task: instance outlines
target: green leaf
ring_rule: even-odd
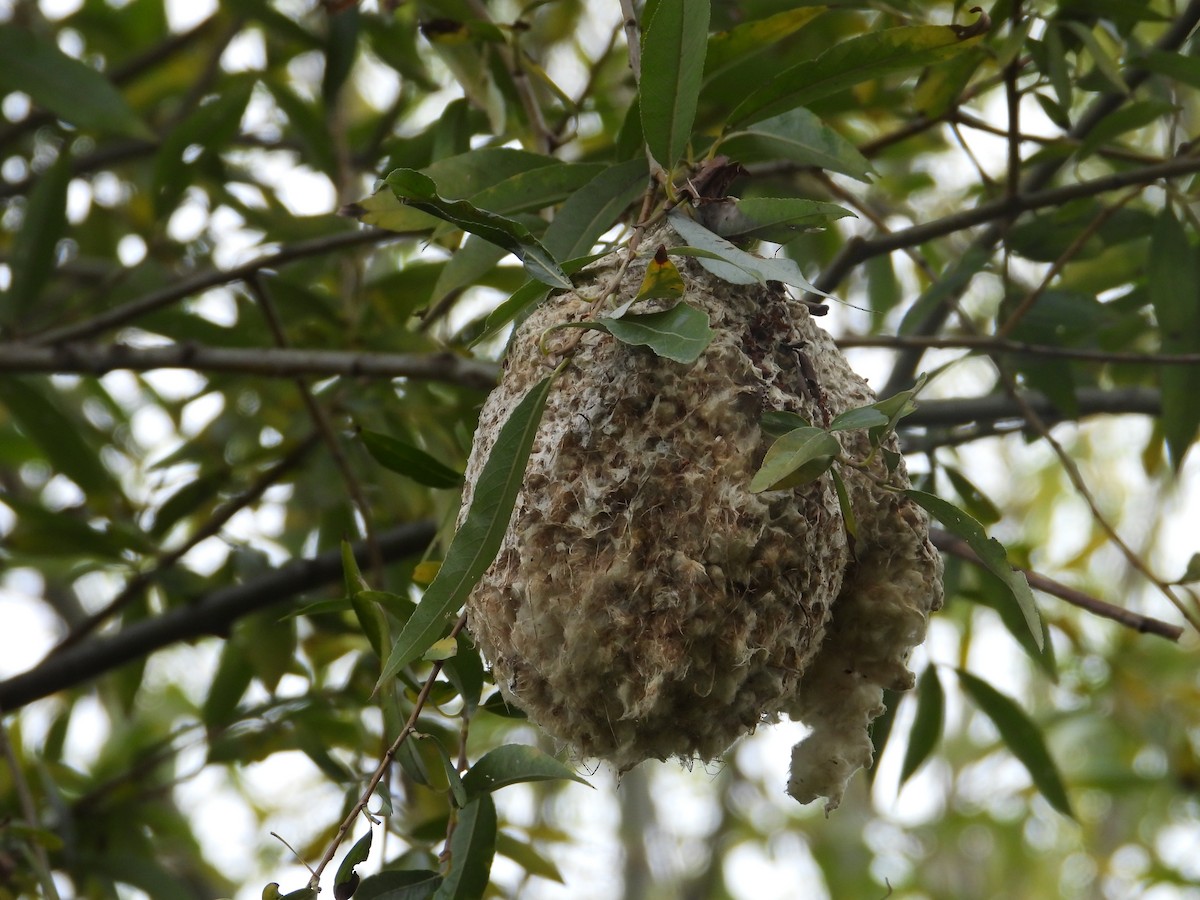
[[[1083,160],[1104,145],[1123,134],[1161,121],[1178,109],[1176,105],[1165,101],[1153,100],[1147,100],[1131,103],[1111,113],[1100,121],[1087,135],[1077,152],[1077,160]]]
[[[691,136],[703,74],[710,12],[709,0],[659,0],[645,29],[642,47],[642,66],[639,89],[642,130],[651,155],[669,172],[683,156]]]
[[[769,436],[777,438],[791,431],[799,428],[810,427],[811,423],[804,416],[791,412],[779,410],[768,410],[763,413],[760,419],[760,426],[763,432]]]
[[[63,53],[56,44],[44,40],[30,31],[9,23],[0,26],[0,86],[5,92],[21,91],[59,118],[81,128],[138,138],[151,138],[152,134],[129,106],[115,86],[99,71]]]
[[[441,762],[455,806],[461,808],[465,807],[468,801],[468,796],[461,777],[456,766],[442,742],[435,737],[423,735],[413,736],[423,740],[434,747]]]
[[[594,327],[601,327],[622,343],[638,346],[646,346],[658,356],[689,365],[695,362],[711,342],[716,333],[710,327],[708,314],[685,303],[679,303],[668,309],[650,313],[626,315],[620,318],[602,317],[594,322]]]
[[[989,261],[991,254],[989,250],[973,246],[942,273],[941,277],[926,289],[905,313],[898,330],[899,335],[908,335],[920,333],[922,324],[933,312],[967,286],[974,277]]]
[[[68,187],[71,179],[70,159],[63,152],[54,163],[41,174],[28,198],[19,229],[13,239],[7,261],[11,267],[11,283],[5,304],[0,305],[0,315],[7,324],[16,324],[35,304],[56,268],[59,241],[64,237],[67,224],[66,211]]]
[[[950,26],[903,26],[863,35],[840,41],[816,59],[803,62],[780,73],[772,80],[751,93],[729,116],[729,122],[736,125],[768,118],[798,107],[807,106],[812,102],[866,81],[894,72],[916,69],[946,60],[979,42],[979,37],[961,40]]]
[[[463,775],[463,783],[471,799],[516,783],[552,780],[569,780],[592,787],[589,783],[564,764],[535,747],[515,744],[505,744],[486,753]]]
[[[201,105],[168,133],[156,154],[151,191],[156,215],[163,218],[169,214],[192,182],[188,175],[204,163],[189,153],[189,148],[198,147],[211,156],[227,149],[240,130],[240,123],[257,80],[253,76],[232,78],[219,93]]]
[[[872,447],[880,447],[889,434],[893,433],[899,421],[916,411],[917,407],[915,397],[923,388],[927,380],[927,375],[922,373],[912,388],[873,403],[871,407],[880,412],[888,418],[886,424],[871,426],[868,433]],[[889,471],[894,471],[895,466],[889,464]]]
[[[779,281],[806,291],[828,296],[807,281],[794,260],[784,257],[765,259],[746,252],[680,213],[672,213],[669,218],[672,228],[690,245],[720,258],[715,260],[704,255],[697,255],[700,264],[711,273],[731,284],[764,284],[770,281]],[[682,248],[673,248],[677,252]]]
[[[422,450],[412,445],[378,432],[362,430],[359,435],[364,445],[376,462],[388,469],[429,487],[445,489],[457,487],[462,484],[463,476],[455,470],[445,465]]]
[[[816,6],[788,9],[765,17],[742,22],[729,30],[714,34],[709,37],[704,62],[704,78],[706,82],[727,68],[737,65],[751,55],[763,51],[799,30],[826,11],[826,7]]]
[[[497,817],[494,803],[489,794],[479,794],[461,810],[449,844],[450,868],[444,880],[434,895],[435,900],[481,900],[488,886],[497,837]]]
[[[598,163],[555,163],[515,174],[473,195],[470,201],[481,208],[505,215],[538,210],[562,201],[589,183],[600,174],[608,170],[605,165]]]
[[[966,511],[984,525],[994,524],[1000,520],[1001,514],[993,502],[972,482],[956,468],[946,465],[943,470],[961,500]]]
[[[1176,583],[1179,584],[1190,584],[1200,581],[1200,553],[1194,553],[1190,558],[1184,573]]]
[[[489,314],[481,332],[471,343],[472,348],[494,337],[510,323],[514,322],[519,324],[552,293],[552,289],[541,281],[531,280],[519,288]],[[570,276],[601,257],[594,255],[565,260],[562,264],[562,270]]]
[[[342,886],[353,883],[357,885],[358,879],[355,867],[368,859],[372,843],[373,832],[369,829],[352,847],[342,860],[335,877],[335,898],[338,898],[338,891]],[[347,898],[351,894],[346,894]]]
[[[833,436],[822,429],[809,426],[795,429],[777,439],[767,451],[762,465],[751,481],[749,489],[753,494],[769,490],[787,489],[812,482],[827,470],[841,451],[841,447]]]
[[[428,900],[435,894],[444,879],[439,873],[427,870],[387,870],[362,880],[354,900]]]
[[[379,606],[363,595],[368,586],[359,569],[351,544],[343,539],[341,546],[345,590],[360,626],[377,658],[383,658],[388,639],[388,629],[387,622]]]
[[[496,848],[498,853],[512,860],[522,867],[528,874],[538,876],[562,884],[563,880],[561,873],[553,861],[540,854],[530,843],[518,839],[502,831],[498,834]]]
[[[1115,93],[1124,94],[1128,92],[1128,88],[1121,74],[1119,63],[1102,47],[1092,30],[1081,22],[1071,21],[1064,21],[1059,24],[1071,30],[1085,46],[1095,65],[1094,72],[1099,74]]]
[[[647,163],[644,157],[616,165],[598,174],[587,184],[567,198],[546,230],[543,240],[544,246],[558,259],[570,260],[590,253],[598,239],[618,222],[620,215],[646,190],[648,175]]]
[[[390,870],[378,873],[363,880],[355,896],[355,900],[428,900],[435,894],[444,879],[439,873],[427,870]]]
[[[1200,57],[1179,53],[1157,50],[1152,50],[1136,60],[1138,65],[1152,71],[1169,77],[1200,90]]]
[[[996,539],[988,537],[980,523],[959,508],[937,496],[924,492],[910,489],[903,492],[941,522],[955,535],[965,540],[979,558],[984,567],[1004,583],[1022,613],[1035,643],[1039,650],[1043,647],[1043,629],[1037,605],[1024,574],[1012,568],[1008,561],[1005,549]]]
[[[843,527],[846,533],[849,545],[853,554],[858,536],[858,529],[857,520],[844,482],[836,467],[831,467],[829,471],[833,482],[843,520]]]
[[[1159,215],[1152,234],[1147,267],[1148,291],[1160,332],[1162,352],[1172,354],[1200,352],[1200,306],[1196,303],[1200,294],[1200,262],[1184,228],[1168,207]],[[1200,366],[1164,366],[1158,370],[1163,399],[1161,421],[1173,467],[1178,471],[1200,428]]]
[[[115,480],[102,463],[98,452],[91,447],[83,432],[83,426],[66,413],[56,392],[46,389],[40,381],[8,375],[0,379],[0,401],[24,433],[41,451],[54,469],[72,480],[87,494],[91,503],[102,507],[108,504],[109,495],[116,495],[119,490]]]
[[[830,424],[828,431],[837,431],[876,427],[889,424],[889,416],[875,405],[847,410],[835,417]]]
[[[882,700],[884,708],[882,713],[870,723],[870,735],[872,746],[872,764],[865,773],[869,785],[873,785],[879,766],[879,761],[883,751],[886,747],[892,731],[895,719],[897,707],[903,695],[895,691],[884,689]]]
[[[903,785],[930,756],[941,737],[943,727],[945,701],[943,689],[934,666],[926,666],[917,686],[917,710],[910,734],[899,783]]]
[[[732,132],[720,142],[720,151],[743,163],[787,161],[840,173],[867,183],[874,168],[849,140],[823,123],[816,115],[801,107],[759,122],[744,130]]]
[[[508,525],[545,404],[553,382],[553,376],[548,376],[531,389],[514,409],[501,429],[476,485],[472,501],[465,520],[454,536],[441,567],[393,647],[377,683],[376,689],[420,657],[445,631],[448,617],[455,612],[495,558]]]
[[[959,668],[957,672],[964,690],[980,710],[984,712],[996,727],[1004,744],[1029,772],[1034,784],[1052,806],[1065,816],[1074,818],[1066,791],[1057,767],[1049,753],[1040,729],[1020,708],[1014,701],[979,678]]]
[[[521,259],[531,276],[553,287],[569,289],[573,286],[554,258],[533,236],[526,227],[511,219],[479,209],[466,200],[446,200],[438,194],[435,182],[427,176],[410,169],[395,169],[384,179],[402,202],[419,210],[446,220],[501,247]]]
[[[240,700],[250,684],[254,673],[242,649],[231,642],[226,642],[221,651],[218,665],[202,708],[202,720],[209,729],[219,728],[229,723],[233,718]]]

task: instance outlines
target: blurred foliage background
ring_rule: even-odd
[[[910,387],[918,370],[935,375],[901,434],[912,470],[1006,541],[1012,561],[1033,570],[1049,650],[1039,652],[993,578],[947,549],[947,602],[917,660],[918,690],[890,701],[872,736],[881,753],[832,818],[782,796],[791,725],[766,725],[708,770],[648,763],[622,779],[568,756],[498,701],[468,637],[461,635],[419,718],[368,807],[380,819],[365,863],[349,846],[371,830],[362,816],[336,849],[335,835],[416,704],[432,663],[409,665],[387,691],[371,693],[388,647],[452,534],[459,476],[505,334],[477,343],[489,315],[528,278],[502,250],[402,207],[375,183],[397,166],[430,172],[446,196],[465,196],[540,233],[565,209],[595,213],[565,246],[605,249],[627,239],[645,180],[643,130],[618,2],[230,0],[223,3],[0,0],[0,686],[0,896],[257,898],[269,881],[299,891],[310,877],[272,830],[313,867],[329,852],[324,888],[350,883],[348,852],[363,880],[357,895],[681,898],[848,897],[1200,897],[1200,678],[1196,664],[1196,453],[1188,454],[1200,422],[1200,273],[1197,208],[1200,2],[1000,0],[979,14],[958,3],[713,1],[691,144],[672,174],[721,151],[746,165],[734,194],[831,200],[856,213],[776,247],[838,298],[825,322],[883,396]],[[463,807],[456,778],[488,753],[519,744],[540,755],[493,757],[514,782],[484,806]],[[923,56],[896,29],[953,25],[959,30]],[[342,541],[356,544],[361,577],[343,565]],[[577,765],[594,790],[569,781],[557,758]],[[452,822],[458,852],[439,862]]]

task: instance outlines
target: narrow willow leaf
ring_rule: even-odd
[[[848,493],[846,486],[836,466],[829,469],[835,488],[843,521],[843,525],[853,556],[858,536],[858,529],[857,520]]]
[[[659,246],[655,256],[648,265],[641,285],[634,301],[649,299],[681,299],[686,289],[678,270],[668,257],[665,246]]]
[[[1137,60],[1138,65],[1156,73],[1162,74],[1195,88],[1200,89],[1200,57],[1165,51],[1155,50],[1147,53]]]
[[[638,346],[646,346],[658,356],[689,365],[695,362],[711,342],[716,333],[710,327],[708,314],[685,303],[679,303],[666,310],[617,318],[602,317],[594,323],[623,343]]]
[[[1190,584],[1200,581],[1200,553],[1194,553],[1190,558],[1183,575],[1176,583],[1179,584]]]
[[[972,482],[956,468],[946,465],[943,470],[963,503],[964,508],[983,525],[989,525],[994,524],[1000,520],[1001,516],[1000,512],[993,502]]]
[[[874,168],[849,140],[823,123],[816,115],[803,108],[797,108],[757,123],[745,130],[733,132],[720,142],[720,151],[741,162],[748,163],[784,160],[840,173],[867,183]]]
[[[1160,332],[1162,352],[1174,354],[1200,352],[1200,307],[1196,304],[1200,293],[1200,262],[1184,228],[1167,208],[1159,215],[1152,234],[1147,269],[1148,291]],[[1163,408],[1161,421],[1173,467],[1178,471],[1200,428],[1200,366],[1164,366],[1159,369]]]
[[[750,482],[749,490],[753,493],[791,488],[813,481],[826,471],[842,449],[836,439],[823,429],[812,427],[802,427],[787,433],[775,441],[768,450],[761,467]]]
[[[930,119],[940,119],[956,104],[976,70],[989,56],[988,52],[977,47],[937,66],[933,66],[926,70],[913,93],[912,107]],[[1023,34],[1019,29],[1016,33],[1020,38]]]
[[[343,540],[341,545],[345,590],[360,626],[377,658],[383,659],[389,638],[387,622],[379,605],[362,595],[369,587],[363,577],[355,559],[352,546],[348,541]]]
[[[45,458],[55,470],[69,478],[88,495],[90,504],[104,506],[107,496],[119,493],[117,483],[102,462],[98,451],[91,446],[81,425],[68,415],[57,393],[44,387],[42,381],[7,375],[0,379],[0,403],[28,438],[45,454]]]
[[[768,410],[761,415],[760,426],[764,433],[774,438],[778,438],[787,433],[799,428],[810,427],[811,423],[805,417],[795,413],[779,410]]]
[[[1082,160],[1089,156],[1105,144],[1126,133],[1164,120],[1179,108],[1175,104],[1159,100],[1146,100],[1131,103],[1105,117],[1089,132],[1077,152],[1077,159]]]
[[[1128,86],[1122,77],[1119,63],[1101,45],[1092,30],[1081,22],[1066,21],[1061,24],[1073,32],[1085,46],[1095,65],[1095,69],[1116,93],[1123,94],[1128,93]]]
[[[463,782],[471,799],[513,784],[551,780],[569,780],[592,787],[589,783],[560,761],[538,749],[527,745],[505,744],[486,753],[463,775]]]
[[[704,63],[704,77],[706,82],[727,68],[743,61],[750,55],[764,50],[799,30],[825,11],[827,7],[815,6],[786,10],[766,17],[740,23],[730,30],[714,34],[709,38]]]
[[[488,886],[498,830],[495,806],[491,796],[485,793],[477,796],[462,809],[449,843],[450,867],[445,878],[434,895],[435,900],[481,900]]]
[[[6,260],[11,268],[11,283],[5,302],[0,308],[1,319],[15,325],[34,305],[54,272],[58,261],[58,243],[64,236],[67,224],[67,194],[71,173],[69,154],[63,152],[55,162],[43,172],[29,195],[19,229],[13,239],[11,251]]]
[[[521,259],[531,276],[553,287],[569,289],[573,286],[554,258],[526,228],[518,222],[478,208],[466,200],[446,200],[437,193],[436,183],[427,176],[410,169],[396,169],[384,180],[405,204],[450,222],[462,229],[494,243]]]
[[[872,404],[872,408],[887,416],[887,424],[871,426],[869,432],[869,438],[873,447],[879,447],[895,429],[899,421],[916,411],[917,407],[915,397],[923,388],[927,380],[927,375],[922,373],[912,388],[898,393]]]
[[[519,324],[552,293],[552,288],[540,281],[531,280],[516,290],[502,303],[488,315],[481,333],[471,343],[472,348],[495,337],[510,323]],[[564,273],[571,275],[598,259],[601,255],[588,256],[565,260],[561,266]]]
[[[573,194],[607,169],[600,163],[555,163],[515,174],[473,195],[470,201],[481,208],[505,215],[513,215],[521,212],[536,211],[560,202]]]
[[[29,95],[35,102],[63,120],[79,127],[137,138],[152,138],[152,134],[127,103],[115,86],[99,71],[67,55],[55,44],[11,23],[0,25],[0,87],[5,91],[21,91]]]
[[[642,157],[606,169],[570,196],[556,213],[543,238],[544,246],[559,259],[570,260],[590,253],[599,237],[616,225],[625,209],[647,188],[648,168],[646,160]]]
[[[870,723],[870,735],[872,746],[872,764],[865,773],[869,785],[873,784],[879,768],[879,761],[891,735],[895,719],[896,711],[903,695],[895,691],[884,689],[882,699],[884,711]]]
[[[924,291],[906,312],[898,329],[899,335],[909,335],[919,333],[922,325],[930,315],[952,296],[966,287],[974,277],[989,262],[990,254],[987,250],[973,247],[942,273],[941,277]]]
[[[430,900],[444,879],[439,873],[428,870],[386,870],[362,880],[354,900]]]
[[[367,860],[372,844],[373,832],[369,829],[352,847],[340,864],[335,877],[335,892],[339,885],[350,884],[352,877],[356,877],[355,867]]]
[[[946,526],[952,533],[966,541],[985,567],[1005,584],[1022,613],[1035,643],[1039,650],[1043,647],[1044,638],[1041,618],[1033,595],[1024,574],[1012,568],[1008,561],[1006,551],[1002,544],[994,538],[988,537],[980,523],[959,508],[937,496],[924,492],[910,489],[903,492]]]
[[[453,488],[462,485],[463,475],[437,460],[424,451],[412,445],[378,432],[362,430],[359,435],[368,452],[379,464],[392,471],[410,478],[418,483],[435,488]]]
[[[502,831],[497,836],[497,852],[519,864],[528,874],[544,878],[562,884],[564,883],[561,873],[555,863],[538,852],[531,843],[516,838]]]
[[[816,59],[803,62],[778,74],[773,80],[754,91],[729,116],[729,123],[739,125],[768,118],[794,108],[806,106],[817,100],[866,81],[899,71],[910,71],[948,59],[979,42],[979,37],[961,40],[950,26],[903,26],[863,35],[839,42]]]
[[[1057,767],[1049,753],[1041,730],[1013,700],[976,676],[960,669],[957,673],[964,690],[980,710],[984,712],[996,727],[1004,744],[1029,772],[1034,784],[1052,806],[1065,816],[1074,818],[1067,793]]]
[[[377,688],[420,657],[442,634],[447,625],[447,617],[457,611],[495,557],[507,528],[549,392],[553,383],[553,376],[548,376],[531,389],[514,409],[503,426],[480,474],[466,519],[456,533],[439,570],[393,647],[377,684]]]
[[[847,410],[836,416],[830,424],[828,431],[837,431],[876,427],[889,424],[889,416],[876,405]]]
[[[932,753],[941,737],[943,727],[945,701],[944,692],[934,666],[926,667],[917,684],[917,708],[909,739],[899,782],[902,787]]]
[[[441,661],[449,659],[456,655],[458,648],[456,638],[448,637],[437,640],[423,653],[423,658],[429,661]]]
[[[645,28],[642,49],[642,66],[639,89],[642,130],[651,155],[669,172],[683,156],[691,136],[704,69],[710,11],[709,0],[659,0]]]
[[[456,766],[442,742],[435,737],[430,736],[423,738],[425,742],[433,746],[441,762],[450,792],[455,805],[460,808],[465,807],[468,801],[468,795]]]
[[[684,215],[673,212],[669,218],[672,228],[690,245],[712,256],[696,254],[700,264],[710,272],[728,283],[739,284],[766,283],[770,281],[779,281],[822,296],[830,296],[808,282],[794,260],[784,257],[766,259],[746,252]]]

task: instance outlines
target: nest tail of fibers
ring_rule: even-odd
[[[872,761],[868,725],[882,710],[882,691],[911,688],[910,651],[924,639],[928,614],[942,601],[940,558],[928,539],[926,514],[912,502],[849,467],[842,470],[858,530],[852,549],[830,473],[803,487],[754,493],[747,489],[772,440],[759,426],[765,410],[793,411],[813,422],[877,399],[802,304],[769,286],[728,284],[688,259],[681,263],[687,302],[707,312],[716,337],[694,365],[679,364],[596,331],[584,331],[572,361],[554,384],[500,553],[468,600],[468,624],[504,694],[550,734],[624,772],[647,758],[715,759],[756,726],[788,715],[813,729],[793,750],[788,793],[803,804],[824,796],[827,811],[838,806],[851,773]],[[592,299],[569,293],[549,300],[513,336],[501,383],[484,404],[468,466],[463,511],[502,424],[527,391],[550,371],[537,343],[547,327],[584,318]],[[870,449],[865,431],[838,432],[845,454],[863,460]],[[623,277],[618,303],[636,295],[646,263],[635,259]],[[818,403],[790,345],[802,346],[825,397]],[[593,264],[594,284],[605,284],[620,264],[619,251]],[[666,227],[651,240],[680,244]],[[642,301],[632,311],[653,311],[663,301]],[[891,479],[907,485],[903,464]],[[873,475],[889,477],[881,459]]]

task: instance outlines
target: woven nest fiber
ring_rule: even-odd
[[[868,725],[882,710],[882,690],[912,687],[907,658],[925,636],[928,614],[942,605],[941,560],[928,539],[928,517],[915,504],[852,468],[841,468],[858,528],[852,549],[830,473],[798,488],[752,493],[747,489],[772,440],[759,425],[765,410],[792,411],[819,425],[828,417],[877,399],[801,303],[770,287],[728,284],[686,258],[678,266],[687,286],[686,302],[707,312],[716,337],[694,365],[676,363],[596,331],[569,332],[579,343],[569,366],[554,383],[501,551],[468,600],[468,624],[506,697],[583,756],[604,758],[622,772],[649,758],[714,759],[760,724],[788,716],[813,730],[794,750],[788,792],[803,804],[823,796],[836,809],[851,773],[872,761]],[[513,336],[502,382],[484,404],[468,468],[463,510],[502,423],[527,391],[550,371],[537,342],[548,327],[584,317],[593,298],[569,294],[550,299]],[[864,430],[836,433],[846,455],[865,460],[871,448]],[[636,295],[646,264],[636,259],[622,278],[618,302]],[[620,264],[619,250],[589,269],[603,285]],[[877,452],[870,474],[907,486],[903,464],[890,476]],[[681,243],[666,225],[648,240],[669,245]],[[806,378],[793,346],[800,346],[812,367]],[[632,312],[660,309],[664,301],[643,301]]]

